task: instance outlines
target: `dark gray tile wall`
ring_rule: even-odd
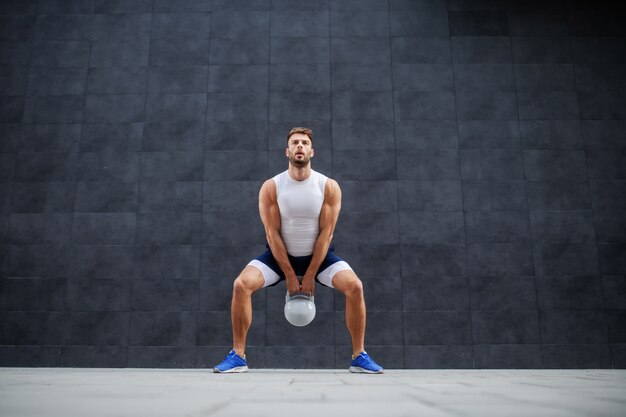
[[[437,0],[198,0],[84,1],[28,0],[0,2],[0,366],[211,367],[231,348],[230,299],[233,279],[249,260],[264,250],[265,237],[256,206],[261,181],[285,169],[285,135],[293,125],[310,126],[316,134],[314,168],[338,180],[343,190],[343,209],[335,236],[336,252],[350,263],[364,282],[368,312],[366,348],[387,368],[623,368],[626,364],[626,35],[623,12],[589,2],[552,2]],[[282,317],[283,285],[255,293],[247,354],[252,367],[347,368],[351,351],[345,320],[343,296],[328,288],[318,288],[316,320],[305,329],[290,327]]]

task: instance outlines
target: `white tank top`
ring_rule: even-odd
[[[300,181],[292,179],[286,170],[272,178],[276,185],[278,205],[281,217],[281,227],[280,232],[289,256],[307,256],[312,254],[319,232],[319,218],[324,198],[324,188],[328,177],[311,169],[311,174],[306,180]]]

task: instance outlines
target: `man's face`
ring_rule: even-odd
[[[307,135],[303,133],[293,133],[288,140],[288,146],[286,150],[286,155],[292,165],[299,168],[304,167],[309,163],[311,158],[314,154],[311,141]]]

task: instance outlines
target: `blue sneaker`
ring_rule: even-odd
[[[384,372],[383,368],[379,365],[363,350],[356,358],[352,354],[352,361],[350,366],[349,371],[355,373],[370,373],[375,374]]]
[[[213,373],[240,373],[248,371],[247,362],[245,358],[245,353],[243,358],[237,354],[234,349],[229,352],[227,356],[220,364],[213,368]]]

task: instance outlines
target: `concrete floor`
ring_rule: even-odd
[[[157,416],[298,416],[372,416],[379,417],[406,416],[415,417],[444,416],[533,416],[626,416],[626,370],[388,370],[382,375],[351,374],[345,370],[253,370],[246,374],[219,375],[207,370],[40,368],[0,368],[0,416],[13,417],[35,416],[40,417]]]

